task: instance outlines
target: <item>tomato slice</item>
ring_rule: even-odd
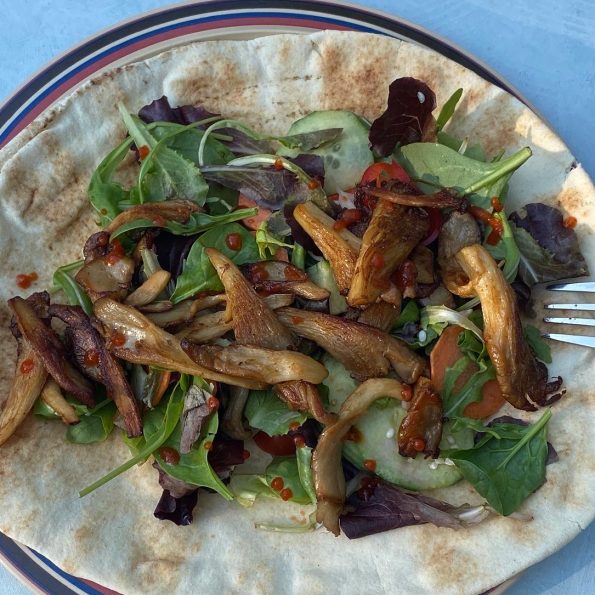
[[[361,183],[366,184],[370,182],[375,181],[377,187],[381,187],[381,182],[389,179],[396,180],[406,183],[410,183],[410,178],[406,171],[397,162],[393,160],[392,163],[374,163],[367,168],[362,176]]]
[[[443,219],[441,211],[439,208],[427,208],[426,211],[428,213],[430,225],[427,237],[421,243],[426,246],[433,242],[438,236],[441,229],[443,223]]]
[[[289,456],[295,454],[296,446],[293,438],[288,435],[271,436],[260,430],[253,438],[258,447],[262,450],[273,456]]]

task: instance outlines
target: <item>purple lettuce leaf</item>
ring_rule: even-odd
[[[238,191],[255,202],[259,206],[271,210],[279,210],[288,202],[296,203],[307,201],[311,193],[305,184],[299,181],[295,174],[285,169],[278,170],[273,168],[225,165],[209,165],[201,168],[201,173],[206,180],[218,183],[225,187]]]
[[[233,140],[221,140],[232,153],[239,155],[270,154],[275,153],[276,149],[275,145],[271,140],[263,139],[255,139],[237,128],[227,128],[216,129],[217,134],[228,136]]]
[[[486,514],[484,507],[471,507],[466,505],[458,508],[449,504],[421,494],[407,492],[380,480],[375,486],[370,484],[354,493],[348,500],[348,505],[351,510],[340,517],[340,527],[348,538],[354,539],[406,526],[431,523],[439,527],[447,527],[455,530],[463,527],[465,523],[482,521]]]
[[[244,441],[217,436],[213,443],[212,447],[208,454],[208,461],[213,469],[222,480],[228,478],[231,471],[237,465],[244,463]]]
[[[186,125],[219,115],[210,112],[201,106],[186,105],[172,108],[169,103],[168,99],[165,95],[160,98],[143,107],[139,110],[138,115],[145,123],[149,123],[159,121],[175,123]]]
[[[422,81],[409,77],[403,77],[392,82],[389,88],[388,106],[385,112],[372,123],[369,134],[370,147],[380,155],[385,156],[390,155],[397,145],[404,145],[421,141],[424,129],[430,120],[432,112],[436,106],[436,100],[434,92]]]
[[[512,212],[509,218],[514,237],[520,251],[519,276],[530,287],[538,283],[589,275],[587,264],[581,251],[576,233],[573,229],[564,225],[564,219],[562,213],[556,208],[540,203],[530,203],[517,212]]]
[[[193,510],[197,504],[198,496],[198,489],[180,498],[173,497],[168,490],[164,490],[160,499],[154,512],[154,516],[160,520],[168,520],[179,526],[183,526],[190,525],[193,520]]]

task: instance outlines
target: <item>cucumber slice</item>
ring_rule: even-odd
[[[463,477],[455,466],[424,459],[420,456],[414,459],[402,457],[398,452],[397,435],[400,424],[406,413],[400,402],[393,399],[378,400],[354,425],[361,434],[360,442],[345,441],[342,454],[352,463],[364,471],[364,460],[376,460],[376,475],[390,482],[405,488],[415,490],[427,490],[445,487],[454,484]],[[329,409],[336,412],[358,384],[341,364],[326,354],[322,361],[330,374],[324,382],[329,389]],[[473,432],[465,429],[456,433],[452,431],[452,424],[446,423],[443,429],[441,448],[470,448],[473,444]]]
[[[320,156],[324,159],[325,173],[325,182],[324,189],[329,195],[351,187],[359,182],[366,168],[373,163],[373,155],[368,146],[368,138],[369,126],[357,116],[351,112],[345,111],[316,111],[293,123],[289,130],[288,135],[299,134],[331,128],[342,128],[342,133],[335,141],[328,143],[308,152]],[[293,149],[282,148],[277,152],[281,155],[292,157],[297,155],[301,151]]]
[[[318,286],[328,290],[330,292],[329,303],[329,310],[331,315],[336,315],[347,311],[347,304],[345,298],[341,296],[333,273],[331,268],[329,262],[323,259],[316,264],[308,268],[306,272],[312,281]]]

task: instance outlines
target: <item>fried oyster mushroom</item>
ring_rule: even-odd
[[[548,373],[545,365],[537,361],[524,337],[519,313],[514,292],[493,258],[482,245],[475,244],[461,249],[456,255],[456,261],[462,268],[469,281],[462,291],[467,295],[477,295],[481,303],[484,321],[484,337],[488,353],[496,371],[497,379],[505,399],[517,409],[533,412],[536,408],[534,404],[547,405],[547,394],[556,388],[548,386]]]

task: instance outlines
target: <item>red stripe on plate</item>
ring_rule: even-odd
[[[138,41],[117,50],[95,61],[69,78],[49,94],[25,115],[0,146],[0,149],[20,132],[48,107],[67,92],[92,74],[127,55],[170,39],[208,30],[245,26],[273,25],[293,26],[302,28],[344,30],[349,30],[351,27],[330,23],[325,23],[315,20],[275,17],[263,18],[259,16],[224,20],[219,24],[213,22],[199,23],[169,30]]]

